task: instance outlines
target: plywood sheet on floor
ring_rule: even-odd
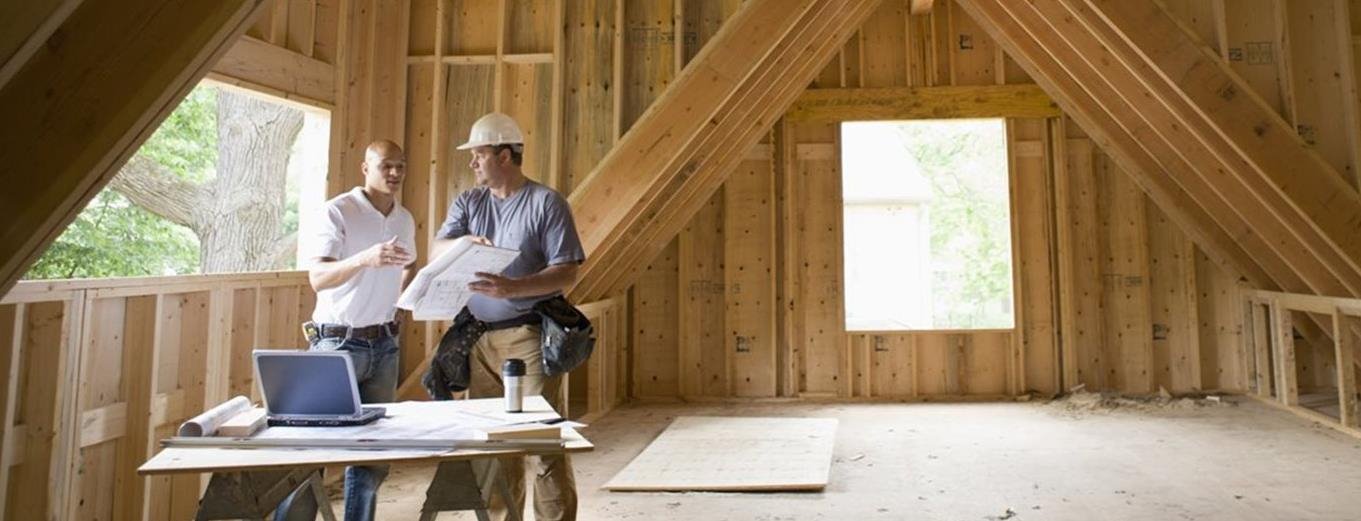
[[[745,418],[723,417],[679,417],[635,459],[603,487],[615,491],[766,491],[821,490],[827,486],[838,420],[827,418]]]

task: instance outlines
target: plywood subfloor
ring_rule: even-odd
[[[1249,400],[1237,406],[1160,409],[1150,407],[1092,411],[1039,403],[933,404],[680,404],[627,406],[606,416],[584,431],[598,450],[573,457],[580,498],[580,520],[704,519],[709,520],[984,520],[1008,518],[1015,520],[1352,520],[1361,509],[1361,441]],[[609,492],[599,488],[637,456],[675,417],[696,415],[837,418],[839,422],[829,487],[816,493]],[[378,515],[384,519],[416,519],[432,467],[397,467],[382,488]],[[474,519],[444,514],[439,519]]]
[[[830,418],[798,418],[685,416],[677,418],[640,454],[603,487],[615,491],[821,491],[827,484],[838,420]]]

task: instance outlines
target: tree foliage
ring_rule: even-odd
[[[86,207],[25,276],[30,279],[79,278],[188,274],[203,271],[235,271],[263,269],[259,264],[238,264],[240,249],[217,241],[226,236],[241,241],[239,215],[208,204],[224,201],[265,201],[267,215],[283,215],[283,231],[255,226],[251,232],[265,234],[264,241],[276,241],[282,249],[296,230],[296,196],[285,197],[282,193],[289,151],[302,124],[302,112],[235,93],[220,93],[216,88],[201,86],[193,90],[103,191]],[[281,147],[257,148],[259,143],[280,143]],[[271,158],[259,163],[241,163],[258,157]],[[277,198],[255,196],[279,191]],[[218,162],[229,157],[234,159],[228,166]],[[204,251],[226,252],[230,255],[209,254]]]
[[[125,197],[106,187],[98,194],[44,253],[26,275],[28,279],[91,278],[131,276],[152,276],[196,273],[200,264],[198,238],[187,228],[173,224],[133,204]],[[216,88],[199,87],[194,89],[148,140],[137,153],[162,165],[169,171],[188,181],[201,181],[211,176],[217,157]]]
[[[899,126],[900,137],[914,155],[931,185],[934,197],[930,204],[933,301],[933,325],[937,328],[1004,328],[1013,326],[1012,295],[1011,239],[1004,124],[994,120],[912,122]]]

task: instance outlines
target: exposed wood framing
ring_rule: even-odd
[[[247,36],[240,38],[214,66],[208,77],[218,81],[275,95],[282,98],[328,109],[335,107],[335,68],[331,65],[316,59]]]
[[[4,170],[4,181],[14,186],[27,186],[26,190],[9,192],[2,202],[11,212],[0,234],[0,292],[6,291],[108,180],[244,30],[252,15],[264,4],[263,0],[187,3],[168,0],[139,0],[126,2],[85,2],[64,19],[59,29],[64,36],[59,45],[40,46],[0,91],[0,109],[9,123],[0,134],[6,145],[0,152],[0,160],[29,167]],[[43,171],[36,183],[30,172]]]
[[[967,0],[960,2],[993,32],[1074,117],[1135,174],[1161,207],[1217,259],[1237,267],[1257,283],[1334,294],[1348,294],[1357,288],[1354,245],[1357,228],[1342,225],[1361,210],[1353,192],[1338,189],[1344,184],[1318,156],[1306,148],[1213,54],[1196,47],[1195,40],[1155,5],[1137,2],[1046,0],[1023,4],[991,1]],[[1244,211],[1264,203],[1271,211]],[[1283,164],[1287,155],[1295,166]]]
[[[744,153],[787,106],[855,26],[863,22],[877,2],[862,2],[844,6],[842,2],[809,0],[792,6],[785,2],[752,1],[739,11],[642,118],[570,197],[585,247],[591,254],[570,294],[578,300],[591,300],[624,290],[639,267],[659,252],[715,189]]]
[[[970,118],[1034,118],[1055,117],[1061,115],[1060,110],[1042,89],[1034,85],[998,85],[992,86],[936,87],[899,87],[844,89],[814,89],[806,91],[792,105],[786,116],[793,122]]]

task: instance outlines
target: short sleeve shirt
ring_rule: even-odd
[[[525,185],[505,199],[498,199],[486,187],[478,187],[461,193],[450,207],[437,236],[448,239],[469,235],[486,237],[497,247],[519,250],[520,254],[501,274],[512,277],[520,277],[536,273],[551,265],[583,262],[585,257],[568,203],[559,193],[536,182],[527,180]],[[478,294],[471,297],[468,306],[473,315],[483,321],[491,322],[509,319],[528,313],[536,302],[559,295],[561,291],[545,295],[508,299],[497,299]]]
[[[353,256],[379,243],[398,238],[396,243],[414,252],[415,238],[414,220],[409,212],[398,203],[386,216],[377,210],[359,187],[326,202],[313,230],[305,235],[301,243],[306,259],[326,257],[339,260]],[[349,280],[335,287],[318,291],[313,322],[361,327],[389,322],[395,317],[395,305],[401,290],[403,266],[385,266],[380,268],[365,267]]]

